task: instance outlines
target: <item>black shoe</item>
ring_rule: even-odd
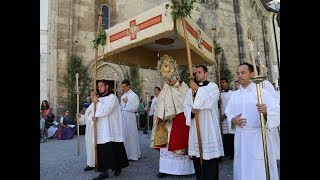
[[[163,178],[167,176],[169,176],[169,174],[163,173],[162,174],[161,172],[157,174],[158,179],[159,178]]]
[[[109,174],[105,172],[105,173],[98,174],[100,175],[93,179],[94,180],[99,180],[106,179],[110,176],[107,175]]]
[[[119,176],[122,170],[120,169],[116,170],[115,169],[114,176]]]
[[[89,167],[88,165],[85,169],[84,167],[84,171],[89,171],[94,169],[94,167]]]
[[[144,132],[142,133],[147,134],[149,133],[144,131]]]

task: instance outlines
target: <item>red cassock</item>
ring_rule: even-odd
[[[169,143],[168,147],[168,151],[173,151],[177,150],[184,149],[188,148],[189,127],[189,126],[186,125],[186,119],[183,112],[178,114],[177,114],[173,120],[172,126]]]

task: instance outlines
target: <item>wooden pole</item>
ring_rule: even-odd
[[[215,58],[217,66],[217,70],[218,84],[220,94],[219,95],[219,102],[218,100],[219,106],[218,105],[219,109],[219,115],[220,115],[219,122],[221,134],[222,143],[223,141],[223,130],[222,123],[224,119],[223,120],[222,113],[222,105],[221,90],[221,86],[220,82],[221,76],[220,77],[221,73],[220,73],[221,71],[219,58],[219,54],[218,52],[214,52],[215,54]],[[211,29],[214,31],[214,37],[213,37],[216,44],[217,44],[217,41],[216,28]]]
[[[146,116],[147,114],[147,127],[148,139],[149,137],[149,133],[150,135],[149,130],[149,112],[148,110]],[[149,96],[148,98],[148,93],[145,94],[147,95],[146,98],[147,96],[146,102],[147,110],[149,108],[148,105],[148,100]]]
[[[76,73],[76,84],[77,100],[77,114],[79,114],[79,92],[78,81],[79,75],[80,74]],[[80,154],[80,144],[79,129],[79,119],[77,115],[77,137],[78,153],[78,157]]]
[[[94,123],[94,135],[95,157],[95,170],[97,173],[98,169],[98,164],[97,147],[97,126],[95,121]],[[94,88],[94,95],[97,95],[96,88],[97,72],[97,66],[98,52],[98,48],[99,47],[95,48],[95,54],[94,71],[94,80],[93,84]],[[100,32],[101,20],[102,14],[101,10],[98,14],[99,18],[98,18],[97,35],[98,36]],[[95,118],[96,110],[96,104],[94,101],[94,116]]]
[[[182,23],[184,32],[184,35],[187,52],[188,65],[189,69],[189,76],[190,82],[194,82],[194,78],[192,72],[192,65],[190,49],[188,39],[186,24],[185,20],[183,16],[181,16]],[[202,167],[203,161],[203,155],[202,144],[200,132],[199,125],[198,115],[196,113],[195,115],[195,119],[197,134],[198,143],[199,147],[200,161],[201,168]],[[192,91],[192,96],[194,101],[194,95],[195,91]],[[180,1],[180,4],[182,4],[182,0],[178,0]]]

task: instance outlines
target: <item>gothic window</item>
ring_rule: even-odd
[[[109,6],[105,4],[103,4],[102,7],[102,14],[103,12],[102,21],[102,29],[105,30],[109,28],[110,26],[110,17]]]

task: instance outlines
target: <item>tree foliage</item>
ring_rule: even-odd
[[[234,77],[232,73],[228,68],[227,58],[226,60],[225,55],[223,49],[221,52],[221,56],[220,71],[220,78],[227,78],[229,82],[229,89],[233,89],[233,85]]]
[[[182,69],[184,70],[181,70],[180,76],[181,80],[185,82],[185,83],[189,85],[189,73],[186,69]]]
[[[129,69],[129,73],[127,70],[124,74],[125,79],[127,79],[129,80],[131,84],[132,90],[133,91],[140,97],[142,97],[143,96],[142,91],[143,86],[142,82],[142,78],[140,77],[139,70],[140,68],[137,66],[130,66]]]
[[[181,1],[183,2],[181,3],[177,0],[173,0],[173,6],[171,6],[171,9],[173,9],[171,13],[173,19],[175,19],[182,16],[185,17],[187,16],[191,18],[190,15],[191,11],[193,8],[193,3],[197,1],[193,0],[191,0],[189,3],[185,0]],[[167,4],[165,5],[166,9],[169,7],[169,4]]]
[[[71,119],[75,119],[75,116],[77,112],[77,102],[76,83],[76,73],[80,74],[79,75],[78,81],[79,93],[79,107],[81,110],[82,102],[87,98],[85,97],[89,95],[90,91],[90,88],[89,90],[91,80],[88,75],[88,67],[83,64],[83,60],[82,56],[77,55],[73,54],[68,60],[66,64],[66,68],[67,72],[63,77],[63,82],[60,82],[60,86],[61,85],[67,89],[67,97],[62,97],[61,101],[65,109],[69,110],[70,111]]]

